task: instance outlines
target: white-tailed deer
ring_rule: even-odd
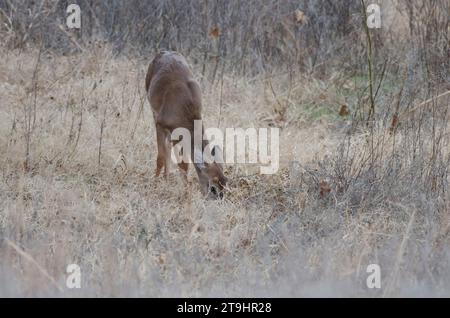
[[[180,53],[163,51],[157,55],[150,64],[147,72],[145,85],[148,99],[152,107],[156,129],[158,154],[157,159],[156,176],[160,175],[161,171],[164,167],[164,176],[167,177],[172,144],[170,138],[173,131],[178,128],[185,128],[190,132],[192,149],[194,149],[194,120],[201,120],[202,105],[201,100],[201,91],[198,83],[194,80],[193,75],[184,57]],[[190,156],[196,170],[202,192],[210,197],[223,198],[223,191],[227,181],[220,164],[216,162],[209,163],[202,161],[194,160],[194,151],[191,151]],[[187,177],[188,162],[182,161],[177,165]],[[202,152],[208,144],[208,141],[202,140]],[[213,152],[219,150],[214,148]]]

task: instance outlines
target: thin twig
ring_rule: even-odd
[[[6,244],[10,246],[12,248],[21,256],[26,260],[35,266],[43,276],[45,276],[58,291],[62,293],[63,289],[61,288],[53,277],[29,254],[27,253],[17,245],[13,242],[7,238],[3,239],[5,240]]]
[[[415,215],[416,211],[413,211],[412,215],[411,213],[410,219],[404,233],[403,238],[398,250],[391,281],[389,283],[383,294],[383,297],[387,297],[390,293],[392,289],[393,289],[397,279],[399,270],[403,259],[403,256],[405,252],[406,245],[409,239],[409,233],[410,233],[414,223],[415,219]]]
[[[450,90],[446,92],[422,102],[406,112],[401,115],[401,117],[403,120],[406,116],[411,114],[418,109],[440,98],[450,95]]]
[[[363,12],[364,22],[363,20],[364,28],[367,38],[367,53],[368,69],[369,91],[370,104],[370,108],[367,120],[367,125],[375,115],[375,100],[373,90],[373,72],[372,49],[372,41],[368,25],[367,24],[367,18],[366,7],[364,1],[365,0],[361,0]]]

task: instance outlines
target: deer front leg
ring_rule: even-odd
[[[180,141],[173,141],[172,144],[173,151],[175,155],[178,165],[178,166],[181,171],[181,173],[183,181],[183,186],[184,190],[182,195],[185,199],[186,197],[186,202],[188,202],[188,206],[190,206],[191,190],[191,184],[188,179],[187,172],[188,174],[189,163],[187,162],[189,154],[183,153],[187,150],[182,147]]]
[[[179,140],[175,141],[172,141],[172,146],[178,166],[182,173],[183,178],[186,182],[187,180],[187,174],[189,162],[186,162],[186,156],[184,155],[184,151],[186,151],[182,146]]]
[[[158,124],[156,125],[157,141],[157,146],[158,150],[157,159],[157,165],[155,175],[157,178],[160,174],[163,167],[164,169],[164,175],[165,179],[167,179],[168,169],[169,164],[170,152],[168,148],[168,135],[167,131],[160,125]]]

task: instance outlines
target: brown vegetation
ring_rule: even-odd
[[[448,111],[450,86],[448,1],[397,1],[387,9],[401,17],[401,27],[364,31],[360,1],[271,1],[195,1],[79,1],[83,11],[83,26],[80,32],[64,29],[65,1],[0,1],[0,167],[0,295],[41,296],[371,296],[450,296],[450,199],[448,189],[450,156]],[[176,171],[157,183],[152,172],[156,162],[156,134],[143,82],[146,68],[158,49],[176,49],[186,56],[203,91],[204,122],[211,127],[280,127],[280,169],[276,175],[263,176],[251,165],[225,166],[225,174],[230,177],[229,192],[223,201],[205,201],[193,182],[187,196],[182,190],[182,176]],[[82,267],[82,289],[66,289],[66,266],[74,262]],[[382,289],[376,290],[366,288],[367,265],[375,263],[382,267]],[[367,36],[371,36],[373,54],[367,59]],[[305,23],[295,23],[298,11],[304,13]],[[283,17],[292,17],[293,23],[283,25]]]

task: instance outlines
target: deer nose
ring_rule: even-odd
[[[217,196],[218,194],[217,188],[214,186],[210,186],[210,191],[213,195]]]

